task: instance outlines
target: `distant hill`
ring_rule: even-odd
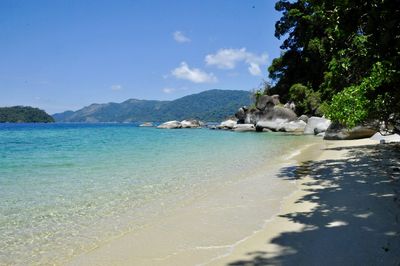
[[[127,122],[150,121],[165,121],[169,120],[198,119],[211,122],[216,121],[220,121],[235,113],[239,107],[251,104],[251,94],[249,91],[229,90],[210,90],[196,94],[190,95],[171,101],[140,100],[134,99],[130,99],[121,103],[92,104],[77,111],[67,111],[62,113],[54,114],[53,117],[57,122]]]
[[[12,107],[6,107],[0,108],[0,123],[4,123],[8,122],[13,123],[36,123],[40,122],[45,123],[54,122],[54,119],[44,111],[37,108],[30,107],[26,106],[16,106]]]

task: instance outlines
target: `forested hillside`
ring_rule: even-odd
[[[15,123],[32,123],[41,122],[45,123],[54,122],[54,119],[44,111],[37,108],[21,106],[15,106],[13,107],[6,107],[0,108],[0,123],[6,123],[4,122]]]
[[[220,121],[234,114],[238,108],[244,105],[249,105],[251,102],[251,94],[249,91],[229,90],[210,90],[195,94],[186,96],[173,101],[157,101],[130,99],[121,103],[92,104],[75,112],[71,111],[67,111],[63,113],[55,114],[53,116],[57,122],[122,122],[153,121],[181,120],[193,118],[211,122],[214,121]]]

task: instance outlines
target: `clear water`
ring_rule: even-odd
[[[164,215],[186,201],[191,200],[211,187],[220,185],[227,181],[238,180],[258,170],[285,158],[297,150],[300,145],[311,140],[306,137],[297,137],[266,133],[239,133],[201,129],[163,130],[152,128],[140,128],[132,124],[2,124],[0,128],[0,265],[62,264],[72,257],[96,247],[110,239],[139,228],[156,217]]]

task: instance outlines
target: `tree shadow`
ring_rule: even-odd
[[[378,145],[336,148],[330,150],[345,150],[349,157],[345,159],[314,161],[308,161],[296,168],[290,167],[281,169],[278,177],[285,179],[299,179],[309,176],[311,181],[307,182],[306,194],[295,203],[312,203],[316,205],[310,212],[299,212],[287,213],[280,216],[293,222],[303,224],[304,228],[300,231],[284,232],[270,242],[280,247],[278,254],[260,250],[245,254],[248,259],[230,263],[229,265],[400,265],[400,202],[399,198],[400,184],[400,145]]]

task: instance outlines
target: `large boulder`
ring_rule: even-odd
[[[276,119],[274,120],[266,120],[258,121],[256,125],[256,130],[259,131],[263,131],[264,128],[274,131],[279,131],[283,128],[284,124],[288,122],[288,120],[286,119]]]
[[[328,128],[325,133],[324,139],[327,140],[349,140],[356,139],[369,138],[375,134],[377,132],[375,128],[368,126],[357,126],[351,129],[349,129],[338,123],[331,123],[331,124]]]
[[[244,107],[239,108],[237,112],[236,111],[235,116],[238,120],[237,123],[240,124],[244,124],[245,122],[245,121],[247,115],[247,111],[248,111],[247,107],[244,106]]]
[[[316,134],[324,132],[327,130],[331,123],[331,121],[325,118],[321,117],[313,117],[315,116],[308,118],[307,125],[304,130],[304,134]]]
[[[303,122],[307,123],[309,118],[308,117],[307,115],[300,115],[302,116],[298,117],[298,120],[305,121]]]
[[[172,129],[181,128],[182,126],[180,122],[178,121],[169,121],[167,122],[166,122],[158,126],[157,127],[157,128],[162,129]]]
[[[275,105],[279,105],[280,103],[280,98],[278,94],[274,94],[276,95],[272,95],[271,97],[274,104]]]
[[[279,130],[287,132],[299,133],[303,133],[305,128],[307,124],[304,121],[300,120],[296,120],[298,121],[294,121],[286,122],[281,125],[283,127]]]
[[[275,106],[273,109],[273,119],[286,119],[289,121],[293,121],[297,119],[297,115],[296,114],[293,110],[286,108],[278,106]]]
[[[276,101],[276,97],[274,98],[271,96],[267,95],[264,95],[260,96],[257,102],[256,107],[258,110],[263,111],[267,109],[271,109],[277,104],[274,104],[278,101]],[[278,96],[278,100],[279,102],[279,98]]]
[[[293,110],[279,106],[280,104],[279,95],[271,95],[273,96],[265,95],[261,95],[257,101],[256,108],[252,108],[242,107],[236,112],[235,117],[238,119],[237,124],[252,124],[256,125],[259,121],[269,121],[273,120],[282,119],[289,121],[293,121],[297,119],[297,116]]]
[[[257,122],[257,118],[256,113],[260,111],[254,110],[256,109],[252,109],[250,110],[246,113],[246,117],[244,121],[245,124],[256,124]]]
[[[217,127],[217,128],[222,129],[233,129],[237,124],[237,122],[231,119],[224,121],[218,126]]]
[[[203,124],[201,121],[197,120],[184,120],[179,123],[181,123],[181,127],[184,128],[201,128]]]
[[[238,124],[233,127],[233,131],[242,132],[251,132],[256,131],[256,128],[254,124]]]
[[[254,114],[256,122],[263,121],[274,120],[281,119],[285,120],[292,121],[296,120],[297,118],[296,114],[290,109],[278,106],[276,106],[271,109],[267,109],[263,111],[256,111]]]

